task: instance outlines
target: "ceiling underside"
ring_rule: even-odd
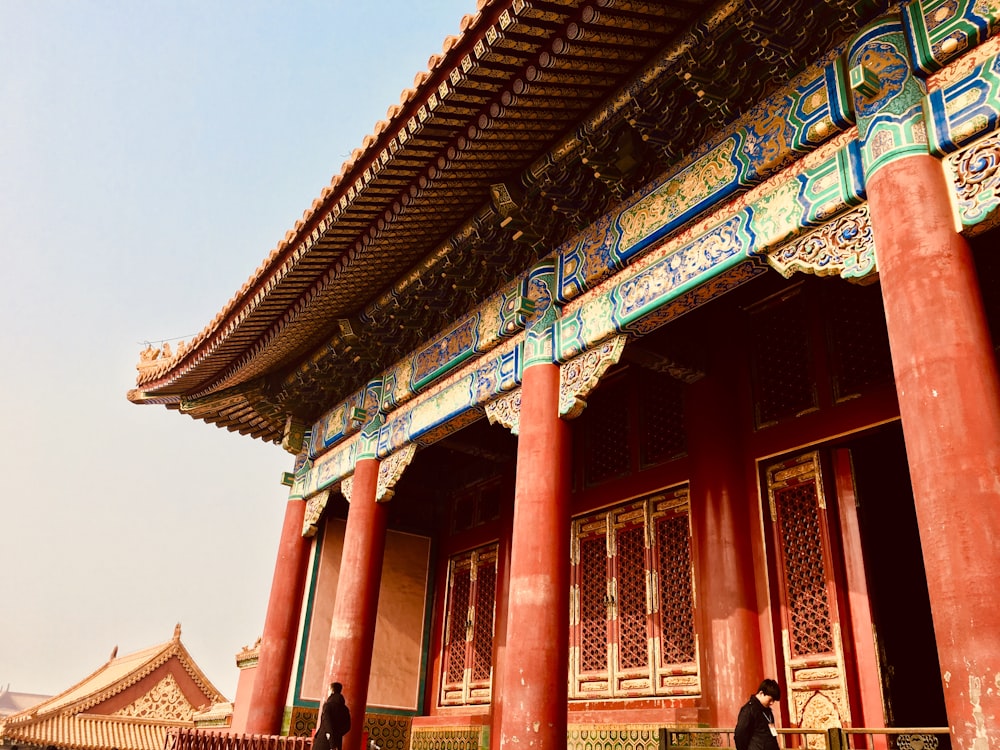
[[[846,38],[874,9],[871,2],[751,0],[718,3],[614,0],[536,2],[508,0],[486,4],[459,41],[448,51],[394,119],[347,169],[280,253],[275,253],[234,301],[170,367],[140,378],[131,400],[180,408],[194,417],[267,440],[280,440],[288,415],[309,422],[405,356],[628,195],[682,160],[694,147]],[[517,207],[501,213],[491,198],[491,186],[502,184]]]

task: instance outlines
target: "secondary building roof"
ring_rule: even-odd
[[[12,692],[9,685],[4,688],[0,688],[0,718],[19,712],[37,704],[50,697],[50,695],[30,693]]]
[[[170,641],[119,658],[116,648],[107,662],[81,681],[61,693],[5,718],[0,724],[0,745],[51,746],[68,750],[158,750],[163,747],[167,730],[172,727],[194,727],[193,716],[198,710],[226,700],[195,663],[180,640],[180,628],[178,624]]]

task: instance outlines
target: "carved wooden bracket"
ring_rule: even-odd
[[[416,450],[416,444],[409,444],[389,456],[380,463],[376,492],[376,502],[387,502],[393,497],[395,485],[401,477],[403,472],[411,462]]]
[[[877,268],[868,205],[864,204],[793,241],[783,244],[767,254],[767,262],[787,279],[797,272],[809,273],[819,276],[838,275],[852,282],[863,284],[877,280]]]
[[[560,384],[559,417],[566,419],[576,418],[586,406],[585,397],[596,387],[604,373],[620,360],[627,338],[625,334],[608,339],[596,348],[589,350],[560,366]],[[521,396],[522,389],[518,388],[485,405],[486,414],[491,424],[499,424],[510,430],[516,436],[519,431]]]
[[[416,444],[409,444],[382,460],[379,466],[375,501],[380,502],[386,502],[394,496],[394,487],[411,461],[416,451]],[[341,492],[350,504],[353,490],[353,483],[354,475],[342,479],[341,484]]]
[[[485,405],[485,411],[490,424],[498,424],[510,430],[513,435],[518,435],[519,429],[521,394],[521,388],[512,391]]]
[[[302,536],[307,537],[311,537],[315,535],[318,529],[318,524],[329,498],[330,489],[319,492],[309,499],[306,503],[305,515],[302,530]]]
[[[580,415],[586,406],[585,398],[599,383],[600,379],[607,370],[619,361],[627,339],[625,334],[608,339],[596,348],[591,349],[563,364],[560,368],[560,383],[559,416],[565,419],[572,419]]]

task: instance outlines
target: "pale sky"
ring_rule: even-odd
[[[126,398],[144,342],[190,337],[205,327],[321,192],[449,35],[458,35],[463,14],[476,12],[473,0],[0,0],[0,593],[0,688],[55,695],[104,664],[114,646],[123,654],[165,642],[180,621],[185,645],[216,687],[232,700],[238,675],[233,655],[261,634],[287,492],[279,481],[294,459],[278,447],[225,431],[160,407],[131,405]]]

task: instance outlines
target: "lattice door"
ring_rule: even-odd
[[[571,624],[570,696],[584,698],[696,694],[699,690],[695,640],[687,488],[645,498],[575,520],[573,528],[573,576]]]
[[[491,698],[491,686],[497,567],[497,545],[493,545],[456,556],[450,561],[442,667],[441,705],[461,705],[489,703]]]
[[[842,639],[824,487],[819,452],[811,452],[768,467],[766,475],[778,576],[778,586],[789,710],[793,724],[807,728],[822,728],[851,725]]]
[[[608,512],[602,512],[574,521],[572,550],[573,566],[573,583],[571,593],[572,610],[571,614],[570,695],[574,697],[611,695],[611,681],[609,665],[609,641],[611,597],[608,527]]]
[[[649,585],[650,558],[647,530],[647,502],[636,502],[610,512],[611,574],[610,621],[611,669],[614,695],[648,695],[652,693],[652,639]]]
[[[655,693],[676,695],[696,695],[701,692],[697,663],[697,646],[689,500],[688,491],[684,489],[653,497],[650,501],[653,558],[655,568],[653,606],[654,623],[656,632],[654,663]]]

